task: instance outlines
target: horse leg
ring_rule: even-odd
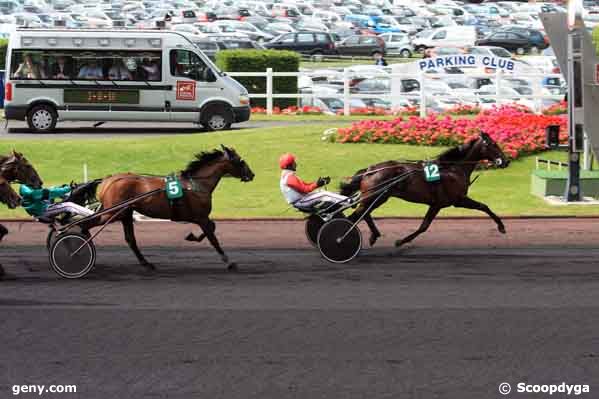
[[[196,242],[201,242],[206,238],[206,234],[202,232],[199,236],[195,236],[193,233],[189,233],[184,240]],[[212,231],[213,234],[215,232],[216,226],[214,222],[213,221],[209,221],[211,231]]]
[[[420,227],[413,233],[401,240],[397,240],[395,243],[395,246],[398,247],[403,245],[411,241],[421,234],[425,232],[429,227],[439,212],[441,208],[433,206],[430,206],[422,222]]]
[[[140,251],[137,245],[135,236],[133,218],[133,211],[127,211],[121,221],[123,226],[124,231],[125,239],[129,246],[136,256],[140,264],[150,270],[155,270],[155,267],[149,262],[145,258]]]
[[[225,253],[221,247],[219,242],[215,234],[215,226],[214,222],[207,218],[200,220],[199,225],[203,232],[203,233],[221,257],[222,261],[227,265],[229,270],[236,270],[237,266],[234,262],[230,262],[228,257]]]
[[[8,230],[6,227],[0,224],[0,241],[7,235],[9,231]]]
[[[504,225],[501,219],[495,214],[494,214],[486,204],[476,201],[468,197],[464,197],[454,204],[455,207],[478,210],[485,213],[496,222],[499,233],[505,234],[506,230]]]
[[[359,205],[358,209],[349,216],[349,221],[356,222],[361,216],[370,229],[371,233],[369,240],[370,245],[373,246],[381,235],[371,215],[372,211],[377,208],[384,203],[387,199],[387,197],[384,197],[377,200],[375,204],[363,202]]]

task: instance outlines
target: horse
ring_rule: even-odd
[[[199,224],[202,232],[200,237],[190,234],[186,239],[190,241],[201,241],[206,236],[230,271],[236,268],[236,264],[231,262],[221,247],[215,233],[215,223],[209,218],[212,208],[212,195],[222,177],[229,175],[246,182],[252,181],[255,175],[245,161],[231,148],[221,145],[221,150],[198,153],[195,157],[179,175],[180,181],[185,193],[183,197],[170,202],[165,191],[161,192],[140,200],[122,210],[115,210],[83,223],[82,227],[86,231],[93,227],[120,220],[122,224],[126,241],[141,265],[150,270],[156,269],[142,254],[137,245],[134,229],[133,218],[134,211],[149,217]],[[98,188],[97,196],[104,210],[151,191],[165,187],[165,179],[161,177],[124,173],[105,177]]]
[[[12,154],[5,156],[0,156],[0,201],[6,205],[12,210],[19,206],[21,202],[21,198],[12,188],[10,184],[14,182],[25,184],[35,188],[41,188],[43,183],[37,172],[23,155],[13,150]],[[0,242],[8,233],[8,229],[4,226],[0,224]],[[0,264],[0,279],[5,275],[4,270]]]
[[[381,235],[371,215],[372,211],[379,207],[392,197],[400,198],[410,202],[425,204],[430,206],[419,228],[413,233],[394,243],[396,247],[404,245],[426,231],[441,209],[451,206],[482,211],[495,221],[499,232],[506,234],[505,226],[499,217],[486,205],[468,197],[468,191],[471,184],[471,174],[481,161],[489,161],[499,168],[506,168],[509,164],[509,160],[496,143],[488,134],[481,132],[478,137],[464,144],[445,151],[431,162],[438,167],[440,179],[438,182],[427,182],[424,169],[428,164],[423,161],[413,162],[389,161],[370,166],[359,171],[347,181],[341,183],[341,195],[350,196],[360,191],[363,199],[357,208],[348,218],[354,222],[362,217],[371,231],[369,242],[372,247]],[[382,188],[394,179],[399,181],[380,196],[376,195],[376,189]]]

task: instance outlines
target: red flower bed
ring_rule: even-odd
[[[542,112],[545,115],[557,115],[566,114],[567,112],[567,102],[562,100],[558,103],[552,105],[544,109]]]
[[[521,155],[542,151],[545,147],[545,128],[549,125],[557,124],[561,126],[561,140],[566,143],[567,137],[566,118],[562,116],[544,115],[536,115],[520,107],[508,106],[502,106],[481,112],[475,117],[471,119],[455,119],[448,115],[443,116],[433,114],[423,118],[413,116],[406,119],[399,118],[390,121],[368,120],[353,123],[350,127],[338,129],[336,141],[342,143],[350,143],[355,142],[453,146],[461,144],[475,137],[482,131],[488,133],[502,148],[505,153],[512,158],[516,158]]]
[[[458,105],[442,113],[445,115],[476,115],[480,113],[482,109],[476,106],[464,105]]]
[[[273,114],[278,115],[282,114],[285,115],[318,115],[324,113],[319,107],[307,106],[300,107],[292,106],[282,109],[279,107],[273,107]],[[257,114],[266,114],[266,108],[262,107],[252,107],[250,112]]]

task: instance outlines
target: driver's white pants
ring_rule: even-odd
[[[66,213],[70,213],[74,215],[87,216],[94,214],[94,211],[74,203],[70,202],[61,202],[49,206],[43,216],[46,217],[50,217],[55,216],[59,214]]]
[[[318,203],[323,202],[327,202],[336,203],[348,199],[348,197],[335,193],[327,191],[316,191],[305,196],[299,200],[294,203],[294,206],[302,208],[308,208]]]

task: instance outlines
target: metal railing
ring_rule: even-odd
[[[541,82],[542,78],[563,78],[561,74],[530,73],[513,75],[505,73],[498,69],[493,73],[456,74],[442,73],[428,74],[421,72],[416,74],[400,73],[385,73],[382,68],[380,74],[369,74],[369,72],[356,72],[346,68],[342,73],[342,91],[336,94],[302,93],[273,93],[273,77],[300,77],[323,76],[315,71],[285,72],[274,72],[272,68],[267,68],[266,72],[227,72],[230,77],[264,77],[266,81],[266,93],[250,93],[248,97],[256,99],[266,99],[266,113],[270,116],[273,112],[273,99],[292,98],[299,99],[306,98],[310,99],[319,98],[337,98],[343,100],[344,106],[343,115],[347,116],[351,115],[351,99],[369,99],[374,98],[388,100],[403,98],[410,99],[419,98],[419,113],[423,118],[427,113],[427,98],[452,98],[465,101],[471,101],[475,99],[494,99],[498,105],[501,101],[512,100],[516,102],[520,100],[534,100],[535,104],[533,111],[537,113],[542,112],[542,100],[546,99],[557,100],[563,100],[563,95],[536,94],[524,95],[508,95],[502,94],[502,87],[514,87],[513,85],[502,86],[502,82],[506,82],[511,79],[530,79],[532,83],[530,87],[534,93],[540,93],[542,86]],[[445,76],[452,77],[494,78],[494,94],[465,93],[452,93],[429,95],[426,91],[426,83]],[[391,78],[391,93],[364,94],[351,93],[350,83],[353,77],[364,76]],[[394,79],[398,79],[398,83],[402,78],[418,80],[420,91],[403,92],[395,87]]]

